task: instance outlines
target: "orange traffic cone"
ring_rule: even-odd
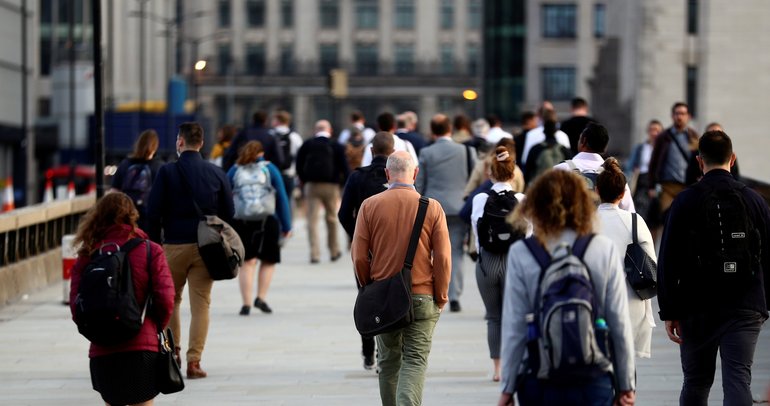
[[[43,199],[43,203],[48,203],[54,201],[53,182],[50,178],[46,180],[44,195]]]
[[[8,177],[6,181],[5,186],[3,193],[2,212],[10,211],[15,209],[14,196],[13,186],[11,177]]]
[[[70,181],[68,184],[67,189],[67,199],[71,199],[75,198],[76,194],[75,185],[74,186],[74,181]]]

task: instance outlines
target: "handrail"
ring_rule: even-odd
[[[63,235],[75,233],[81,216],[95,204],[95,195],[91,194],[70,199],[32,205],[8,212],[0,214],[0,268],[10,265],[60,247]]]

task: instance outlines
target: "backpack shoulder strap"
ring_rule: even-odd
[[[589,244],[593,238],[595,234],[589,234],[587,235],[578,237],[575,241],[572,248],[572,253],[578,258],[582,261],[585,253]]]
[[[549,253],[545,249],[537,240],[534,236],[527,238],[523,240],[528,249],[539,265],[541,269],[541,274],[540,279],[542,279],[544,271],[550,264],[552,259]]]
[[[632,236],[633,242],[634,244],[638,244],[638,238],[637,231],[638,233],[637,220],[637,213],[632,213]]]
[[[120,246],[120,251],[126,253],[130,252],[140,244],[146,240],[138,238],[134,238],[127,241],[127,242]]]
[[[428,198],[422,195],[419,200],[419,205],[414,225],[412,231],[406,257],[404,263],[404,268],[411,270],[417,246],[426,214],[429,202]]]
[[[576,171],[580,172],[579,168],[576,165],[573,160],[569,159],[571,160],[567,160],[563,162],[566,163],[571,171]]]

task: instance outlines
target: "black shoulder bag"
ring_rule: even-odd
[[[412,283],[411,272],[414,257],[429,203],[428,198],[423,196],[420,201],[407,252],[402,271],[390,278],[371,282],[360,289],[355,303],[353,315],[356,328],[362,336],[371,337],[381,334],[391,332],[409,325],[414,319],[414,313],[412,303]]]
[[[197,241],[199,253],[212,279],[217,280],[233,279],[237,276],[239,268],[242,264],[245,253],[243,243],[235,230],[226,222],[215,215],[205,215],[197,203],[191,186],[181,167],[177,164],[177,168],[191,195],[191,199],[199,217],[197,232]]]
[[[638,242],[637,229],[637,214],[632,212],[632,234],[633,242],[627,246],[624,264],[627,278],[630,285],[641,299],[649,299],[657,295],[657,284],[656,280],[657,268],[656,262],[646,253]]]

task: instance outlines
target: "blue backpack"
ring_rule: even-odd
[[[140,212],[144,211],[145,206],[148,201],[152,185],[152,174],[150,166],[146,163],[134,163],[129,166],[127,170],[120,188],[122,192],[129,196],[132,200],[137,208]]]
[[[553,259],[533,236],[524,240],[526,245],[541,267],[534,311],[535,337],[529,337],[537,342],[527,347],[535,350],[538,354],[529,354],[531,373],[536,374],[539,379],[546,379],[553,382],[576,382],[597,377],[611,370],[606,322],[602,317],[591,275],[582,258],[593,235],[578,237],[572,247],[566,247],[566,253]]]

